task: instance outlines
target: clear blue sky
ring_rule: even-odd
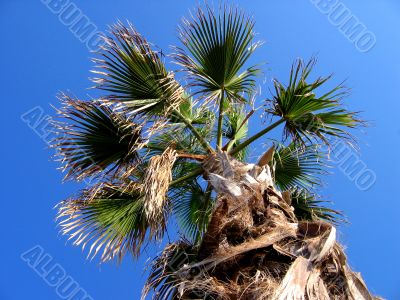
[[[51,103],[56,104],[55,96],[60,90],[72,92],[81,97],[93,92],[85,90],[89,85],[90,54],[84,44],[79,41],[40,0],[0,0],[0,37],[2,118],[3,142],[0,148],[2,160],[1,242],[0,299],[59,299],[54,287],[49,286],[20,258],[20,254],[38,244],[54,258],[53,263],[59,263],[95,300],[122,299],[138,299],[144,279],[144,268],[147,255],[135,263],[128,257],[119,268],[113,264],[99,266],[96,262],[88,262],[79,248],[73,247],[60,236],[54,222],[55,212],[54,205],[77,191],[77,185],[70,183],[61,184],[61,175],[56,169],[57,165],[50,160],[51,152],[41,138],[21,120],[21,115],[38,105],[46,113],[52,114]],[[400,67],[400,3],[396,0],[342,0],[350,10],[376,37],[376,46],[363,54],[309,1],[278,0],[239,1],[240,6],[254,16],[259,39],[266,41],[264,46],[255,53],[254,61],[268,61],[265,74],[270,87],[271,75],[286,80],[291,62],[298,57],[308,58],[317,53],[319,62],[315,70],[317,74],[325,75],[333,72],[338,82],[345,78],[353,91],[346,103],[354,110],[363,111],[363,117],[373,125],[357,135],[360,139],[360,157],[367,167],[376,173],[377,181],[369,190],[363,192],[338,168],[333,169],[334,174],[328,178],[324,192],[349,218],[352,224],[340,227],[340,238],[346,247],[351,266],[362,273],[370,289],[375,293],[390,299],[400,299],[400,284],[399,267],[400,240],[398,236],[400,200],[396,190],[399,185],[400,155],[399,95]],[[177,42],[176,26],[182,16],[195,6],[196,1],[141,1],[115,0],[111,1],[75,1],[78,8],[101,30],[118,19],[129,20],[151,41],[168,52],[168,46]],[[148,248],[148,254],[155,253],[156,249]]]

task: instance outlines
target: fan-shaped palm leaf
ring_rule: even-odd
[[[162,61],[160,52],[154,51],[149,43],[130,25],[126,28],[121,22],[111,28],[112,37],[104,37],[106,44],[100,53],[102,59],[94,59],[100,69],[92,71],[102,77],[93,79],[98,88],[112,93],[108,97],[115,100],[122,101],[136,112],[153,115],[154,114],[166,114],[178,106],[183,99],[183,90],[175,80],[170,72],[168,73]]]
[[[319,78],[309,84],[307,81],[316,60],[310,60],[305,66],[300,59],[294,64],[292,68],[288,85],[286,86],[278,81],[274,82],[276,94],[270,102],[273,106],[265,111],[280,117],[285,121],[285,135],[290,136],[296,141],[304,144],[311,139],[319,139],[328,144],[328,137],[331,136],[348,139],[350,136],[344,128],[353,128],[360,125],[361,121],[357,118],[357,114],[342,108],[340,100],[348,92],[341,84],[326,93],[319,96],[316,95],[316,90],[328,81],[331,77]]]
[[[205,105],[196,106],[191,97],[185,95],[185,100],[180,104],[177,110],[179,112],[179,116],[175,116],[174,111],[171,115],[170,121],[173,123],[182,123],[181,117],[184,117],[187,121],[194,125],[206,125],[209,127],[211,127],[213,123],[213,119],[215,118],[214,114],[210,111],[208,107]]]
[[[168,128],[162,133],[158,135],[153,137],[147,145],[147,148],[151,150],[151,152],[155,154],[164,151],[168,147],[174,147],[177,151],[181,153],[183,152],[189,154],[207,154],[207,153],[199,142],[184,126],[177,125],[173,125]],[[211,135],[210,128],[204,127],[199,129],[199,133],[204,137],[208,138]]]
[[[126,27],[123,24],[119,23],[111,28],[112,37],[104,37],[106,44],[100,53],[103,59],[94,59],[101,71],[92,71],[102,77],[93,79],[99,89],[105,90],[111,93],[107,97],[113,100],[118,101],[123,103],[123,108],[128,107],[131,114],[149,117],[157,116],[170,117],[171,115],[179,118],[192,132],[201,143],[203,147],[211,152],[211,148],[208,144],[197,131],[193,125],[181,115],[178,109],[181,103],[187,101],[188,96],[174,78],[172,73],[168,73],[161,59],[161,53],[153,51],[150,45],[132,26]]]
[[[250,67],[241,72],[244,65],[257,46],[259,44],[253,43],[254,34],[253,30],[254,24],[252,20],[246,17],[243,13],[236,9],[230,8],[223,8],[217,16],[211,8],[207,7],[205,11],[200,8],[198,8],[193,18],[189,19],[185,19],[180,31],[181,40],[187,51],[178,48],[178,52],[175,56],[177,63],[182,66],[189,75],[191,81],[190,86],[197,88],[197,93],[201,93],[213,98],[220,96],[225,92],[229,96],[235,99],[242,99],[238,95],[242,92],[251,92],[255,83],[253,77],[258,71],[256,67]]]
[[[141,192],[141,186],[134,183],[118,186],[107,184],[87,190],[86,190],[80,199],[67,200],[60,204],[58,218],[61,218],[60,225],[62,228],[62,233],[70,236],[69,239],[73,239],[75,245],[82,245],[83,249],[89,242],[91,245],[89,250],[88,257],[94,258],[97,254],[101,252],[101,261],[104,262],[116,258],[120,260],[128,251],[135,256],[139,255],[141,246],[147,239],[160,238],[163,234],[165,227],[165,223],[159,221],[157,231],[149,222],[145,213],[145,204]]]
[[[228,141],[228,142],[223,149],[227,151],[231,151],[231,148],[235,147],[243,140],[247,137],[248,131],[248,115],[245,114],[243,108],[233,106],[225,113],[224,124],[222,134]],[[245,160],[247,153],[248,148],[244,148],[233,156],[240,160]]]
[[[292,202],[291,204],[294,208],[294,212],[297,218],[300,220],[312,221],[320,219],[335,223],[337,223],[345,221],[342,213],[338,211],[332,209],[325,206],[327,202],[323,200],[318,200],[316,195],[312,194],[300,189],[296,189],[291,196]]]
[[[53,141],[53,145],[56,149],[63,165],[63,170],[67,171],[66,178],[74,178],[79,180],[88,176],[98,175],[102,171],[108,173],[112,171],[128,171],[136,165],[139,156],[138,151],[144,145],[144,141],[141,136],[142,126],[134,123],[124,113],[115,111],[105,101],[96,101],[86,102],[74,99],[64,95],[62,99],[63,106],[58,112],[61,118],[60,122],[55,120],[54,124],[57,131],[57,138]]]
[[[271,164],[274,174],[276,184],[283,191],[292,189],[296,187],[300,187],[304,189],[310,189],[321,184],[320,175],[327,173],[324,169],[328,166],[324,160],[324,155],[320,152],[318,146],[312,145],[301,147],[292,142],[289,146],[277,145]]]
[[[240,141],[247,136],[248,129],[248,125],[245,114],[243,110],[239,108],[233,108],[226,112],[224,121],[223,136],[231,141]]]
[[[192,181],[181,187],[172,191],[171,199],[171,203],[173,206],[173,211],[181,228],[186,235],[186,237],[195,242],[199,241],[206,229],[214,201],[212,198],[210,189],[205,189],[196,181]]]

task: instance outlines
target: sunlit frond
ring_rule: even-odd
[[[222,131],[222,136],[228,140],[225,150],[229,151],[231,149],[235,147],[243,140],[247,137],[248,131],[248,120],[243,108],[234,106],[229,110],[225,113],[224,121],[224,125]],[[234,155],[237,159],[241,160],[245,160],[247,156],[248,148],[244,148],[244,149],[238,152]]]
[[[164,130],[163,134],[156,136],[151,140],[147,146],[151,153],[157,154],[163,152],[166,148],[170,147],[174,147],[177,151],[181,152],[185,152],[189,154],[207,154],[207,153],[197,139],[188,131],[184,127],[180,126],[171,126],[168,130]],[[198,130],[202,135],[204,137],[208,138],[211,133],[210,133],[208,128],[203,128]]]
[[[248,123],[246,119],[246,115],[242,109],[234,109],[234,108],[226,112],[224,120],[223,136],[230,140],[236,141],[240,141],[246,137],[248,130]]]
[[[258,45],[253,41],[254,37],[254,22],[237,9],[224,7],[216,14],[209,6],[204,9],[198,8],[192,17],[184,20],[180,30],[180,38],[186,49],[177,48],[178,52],[175,56],[176,61],[187,73],[190,79],[190,86],[195,88],[195,92],[204,94],[208,97],[213,98],[220,96],[223,91],[231,98],[238,100],[241,92],[252,92],[255,84],[254,77],[259,71],[256,67],[245,68],[245,64]]]
[[[162,54],[158,51],[153,50],[149,42],[134,29],[132,25],[124,26],[121,22],[111,27],[111,37],[104,37],[105,45],[99,53],[101,59],[94,59],[97,69],[92,72],[100,76],[93,79],[99,89],[109,92],[108,98],[122,102],[134,112],[149,115],[160,114],[165,115],[174,108],[178,107],[183,100],[183,90],[173,77],[173,74],[167,71],[162,60]]]
[[[214,115],[207,105],[201,105],[197,106],[194,102],[190,96],[186,96],[184,101],[179,105],[178,110],[183,117],[189,122],[194,125],[199,125],[211,127],[213,123]],[[172,113],[171,115],[170,121],[174,123],[182,123],[181,118],[177,117]]]
[[[86,177],[114,172],[119,173],[119,171],[127,172],[134,167],[139,158],[138,150],[142,148],[145,143],[141,136],[142,126],[133,122],[122,112],[113,110],[106,101],[93,101],[87,102],[73,99],[66,95],[61,98],[62,103],[62,107],[57,111],[60,118],[53,122],[57,135],[53,142],[52,146],[56,149],[58,157],[63,165],[62,170],[67,172],[65,177],[80,180]]]
[[[292,200],[291,204],[294,208],[294,212],[297,218],[300,220],[314,221],[318,219],[328,221],[334,223],[340,223],[346,221],[342,213],[336,210],[327,207],[327,201],[319,200],[315,194],[312,194],[300,189],[295,189],[291,196]]]
[[[58,218],[62,234],[67,235],[73,240],[75,245],[81,245],[83,249],[90,246],[88,253],[88,258],[94,258],[97,254],[101,254],[100,261],[105,262],[114,259],[121,260],[128,251],[135,256],[139,256],[141,247],[146,241],[150,241],[154,238],[161,238],[165,228],[165,223],[161,222],[157,224],[158,228],[155,231],[154,224],[149,223],[146,216],[144,198],[141,193],[142,188],[139,184],[133,183],[116,186],[111,184],[105,184],[85,191],[79,199],[74,199],[63,201],[59,206]]]
[[[290,75],[289,82],[287,86],[278,81],[274,81],[275,89],[275,94],[270,102],[271,106],[265,110],[273,115],[281,117],[285,120],[285,136],[290,137],[295,141],[304,144],[310,141],[317,140],[321,140],[325,143],[329,143],[329,137],[335,137],[347,139],[352,138],[345,128],[354,128],[363,123],[357,118],[357,113],[346,110],[342,105],[341,100],[348,92],[343,85],[339,85],[329,91],[317,96],[317,89],[322,87],[332,77],[318,78],[314,81],[308,82],[309,76],[315,63],[314,59],[305,64],[300,59],[293,65]]]
[[[277,145],[271,164],[274,171],[275,182],[281,190],[289,190],[298,187],[309,190],[321,184],[320,176],[326,173],[327,164],[325,160],[325,155],[321,152],[320,147],[314,145],[310,145],[303,147],[299,146],[292,142],[289,146]]]
[[[172,191],[171,196],[171,204],[179,225],[188,239],[195,242],[199,241],[206,229],[215,199],[212,198],[211,191],[204,188],[196,181],[192,181],[181,187]]]

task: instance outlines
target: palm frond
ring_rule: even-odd
[[[293,140],[302,144],[315,140],[322,140],[324,143],[329,144],[328,137],[337,137],[351,140],[351,135],[345,130],[348,128],[354,128],[362,124],[362,121],[357,117],[357,113],[346,110],[342,105],[341,100],[348,92],[343,85],[339,85],[324,94],[317,96],[317,89],[323,86],[332,77],[318,78],[310,83],[307,82],[310,74],[315,64],[315,59],[311,59],[306,65],[300,59],[294,63],[291,70],[288,86],[274,80],[275,92],[273,99],[268,101],[272,107],[265,109],[269,113],[281,117],[285,120],[285,137],[292,137]]]
[[[190,182],[192,180],[202,174],[202,169],[201,164],[197,163],[198,162],[189,161],[186,159],[178,158],[175,164],[173,171],[173,182],[170,184],[174,187],[180,187],[184,186]],[[189,175],[194,173],[198,173],[192,177],[191,178]],[[187,178],[186,178],[188,175],[189,177]],[[179,183],[176,182],[179,181]]]
[[[203,126],[206,125],[210,126],[212,124],[215,117],[211,110],[205,105],[196,106],[196,104],[191,97],[186,95],[183,102],[179,105],[178,110],[181,115],[189,122],[194,125],[199,125]],[[170,121],[173,123],[180,123],[183,121],[178,117],[176,117],[173,112]]]
[[[136,257],[140,254],[141,247],[146,241],[150,241],[154,238],[161,238],[165,228],[165,223],[161,222],[156,225],[160,228],[155,229],[154,224],[150,224],[146,216],[144,199],[141,193],[142,187],[136,183],[130,183],[120,185],[106,184],[86,190],[79,199],[66,200],[61,203],[59,207],[58,217],[62,234],[67,235],[74,240],[74,245],[82,245],[83,250],[89,244],[91,244],[88,253],[88,258],[93,259],[97,254],[101,253],[100,261],[104,262],[114,259],[121,260],[126,253],[129,252]]]
[[[223,136],[229,140],[240,141],[246,137],[248,132],[248,123],[246,119],[246,115],[243,109],[239,108],[233,108],[226,112],[225,115],[224,121]]]
[[[175,124],[165,129],[162,133],[158,135],[153,137],[147,145],[147,148],[151,150],[151,152],[155,154],[163,152],[166,148],[170,147],[174,147],[177,151],[181,151],[192,154],[207,154],[204,148],[195,136],[183,126]],[[211,129],[207,125],[198,129],[199,132],[205,139],[210,140],[212,136],[211,135]]]
[[[294,212],[296,216],[299,220],[307,221],[324,220],[337,224],[341,223],[346,221],[342,213],[336,210],[326,207],[327,201],[322,200],[318,200],[316,195],[300,189],[295,189],[291,196],[292,202],[291,204],[294,208]]]
[[[142,300],[144,300],[153,289],[154,293],[153,299],[160,300],[176,299],[179,290],[179,286],[182,282],[182,278],[180,278],[178,272],[184,265],[188,265],[196,261],[197,255],[197,250],[192,244],[185,240],[181,240],[173,244],[167,245],[160,256],[154,259],[151,267],[150,274],[144,287],[142,293]]]
[[[197,181],[192,181],[172,191],[171,198],[171,204],[173,207],[173,212],[177,219],[179,225],[188,239],[194,242],[198,242],[206,230],[207,226],[214,202],[211,194],[211,190],[204,189]]]
[[[142,130],[142,126],[133,122],[122,111],[116,111],[104,101],[95,101],[87,102],[73,99],[64,94],[61,99],[62,103],[62,108],[57,111],[61,119],[53,122],[57,135],[53,142],[52,147],[56,148],[57,154],[63,165],[62,170],[67,172],[65,178],[74,178],[80,180],[86,177],[99,175],[103,172],[107,173],[123,171],[128,173],[135,166],[139,159],[138,151],[142,148],[145,142],[141,136]]]
[[[94,59],[97,69],[91,72],[101,76],[92,80],[98,85],[96,87],[111,93],[108,98],[122,102],[136,113],[147,115],[161,114],[166,115],[174,108],[178,107],[183,98],[183,90],[174,78],[172,74],[167,71],[162,60],[162,54],[158,51],[154,51],[149,42],[135,30],[131,24],[127,27],[121,23],[119,23],[111,27],[111,36],[104,37],[105,45],[100,52],[101,59]]]
[[[235,147],[247,137],[248,131],[248,119],[243,108],[233,105],[225,114],[224,121],[224,125],[222,131],[222,136],[229,141],[223,149],[229,152],[231,148]],[[242,161],[245,160],[248,154],[248,149],[247,147],[234,154],[234,157]]]
[[[309,190],[321,184],[320,176],[326,173],[327,164],[324,159],[325,157],[318,146],[314,145],[308,145],[304,147],[300,146],[295,143],[292,143],[286,147],[281,144],[276,145],[276,149],[274,153],[271,165],[274,172],[275,181],[278,187],[283,191],[292,189],[298,187]]]
[[[201,93],[212,99],[219,96],[224,92],[232,99],[242,99],[239,94],[243,92],[247,92],[251,93],[255,84],[254,77],[259,71],[255,66],[243,69],[245,64],[258,45],[258,43],[254,43],[254,31],[253,33],[254,22],[237,9],[224,7],[219,10],[218,15],[208,6],[204,9],[198,8],[192,18],[184,20],[182,25],[179,31],[181,40],[186,49],[179,48],[175,57],[177,64],[183,67],[184,71],[186,71],[191,81],[189,86],[196,87],[197,91],[194,93]]]

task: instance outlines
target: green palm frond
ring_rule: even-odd
[[[327,201],[322,200],[318,200],[316,195],[312,194],[300,189],[296,189],[291,195],[292,201],[291,205],[294,207],[294,212],[297,218],[300,220],[308,221],[323,220],[337,224],[346,221],[342,213],[333,209],[326,207]]]
[[[275,96],[269,101],[272,107],[265,109],[269,113],[281,117],[285,120],[285,137],[292,137],[294,141],[304,144],[313,140],[321,140],[325,143],[329,144],[328,137],[336,137],[350,139],[351,137],[345,128],[354,128],[362,123],[357,117],[357,113],[348,111],[342,107],[341,99],[348,93],[342,84],[317,97],[316,90],[324,85],[332,77],[318,78],[310,83],[307,82],[312,69],[315,64],[314,58],[306,64],[299,60],[294,64],[291,70],[289,82],[287,86],[278,81],[274,81],[275,91]]]
[[[165,223],[158,223],[159,228],[156,231],[147,220],[145,212],[145,205],[141,191],[141,187],[135,183],[131,183],[118,186],[107,184],[87,190],[83,194],[79,199],[66,200],[60,204],[58,216],[62,234],[69,236],[69,239],[73,239],[75,245],[82,245],[83,250],[89,244],[91,244],[87,256],[93,259],[96,255],[101,253],[101,263],[116,258],[120,261],[128,251],[135,256],[139,256],[141,246],[148,240],[162,237],[165,227]]]
[[[104,37],[105,45],[102,49],[99,54],[102,58],[94,60],[98,69],[91,72],[101,76],[92,80],[98,85],[96,87],[111,93],[108,98],[122,102],[134,112],[148,115],[161,114],[166,115],[173,108],[177,107],[183,99],[183,90],[173,77],[172,73],[168,73],[164,65],[160,52],[154,51],[149,43],[130,24],[127,28],[121,22],[111,27],[111,37]]]
[[[183,177],[188,174],[196,170],[201,170],[201,165],[198,163],[192,161],[188,161],[185,159],[177,159],[177,160],[174,166],[173,173],[173,180],[176,180]],[[190,178],[190,180],[186,180],[181,182],[178,186],[180,187],[187,184],[191,180],[194,178]]]
[[[302,147],[292,142],[290,145],[286,147],[280,144],[277,145],[271,163],[272,168],[274,171],[274,176],[277,186],[283,191],[292,189],[298,187],[308,190],[321,184],[320,176],[326,173],[327,164],[324,159],[325,156],[320,151],[318,146],[310,145]]]
[[[153,153],[157,153],[165,149],[170,146],[172,146],[178,151],[182,151],[187,153],[196,154],[207,154],[207,153],[202,146],[194,136],[183,127],[179,126],[173,126],[161,134],[155,137],[149,142],[147,146]],[[205,129],[199,131],[203,136],[207,136],[211,133],[206,129]]]
[[[206,125],[210,127],[213,123],[213,119],[215,118],[214,114],[210,111],[208,107],[205,105],[196,106],[191,97],[185,95],[185,100],[180,104],[177,110],[179,111],[180,115],[184,117],[187,121],[194,125]],[[181,117],[176,117],[173,112],[170,121],[173,123],[182,123]]]
[[[127,172],[135,166],[139,159],[138,151],[144,145],[144,141],[141,136],[142,126],[134,123],[122,112],[113,110],[107,101],[96,101],[86,102],[71,98],[65,94],[61,99],[63,106],[58,112],[61,120],[53,122],[58,135],[54,140],[52,145],[57,151],[57,155],[63,164],[62,171],[67,171],[66,178],[73,178],[80,180],[89,176],[97,176],[102,172],[109,173],[114,172],[119,174],[119,171]]]
[[[183,231],[188,239],[195,242],[199,241],[206,229],[214,201],[211,194],[211,190],[204,189],[197,181],[193,181],[173,191],[171,197],[171,203],[173,207],[173,211],[180,227]]]
[[[231,141],[240,141],[246,137],[248,132],[248,123],[246,119],[246,115],[243,109],[239,108],[233,108],[225,113],[223,132],[223,136]]]
[[[170,300],[175,299],[178,294],[179,284],[183,283],[178,272],[184,265],[188,265],[196,261],[197,255],[197,249],[192,244],[185,240],[181,240],[177,242],[166,246],[161,255],[154,259],[151,267],[150,274],[143,289],[142,296],[142,300],[143,300],[148,296],[151,291],[154,291],[153,299],[158,300]]]
[[[217,16],[209,6],[205,10],[198,8],[192,19],[185,19],[180,29],[180,38],[186,50],[178,48],[178,52],[175,56],[176,61],[187,73],[191,81],[189,86],[196,87],[196,93],[204,94],[208,97],[212,98],[219,97],[223,93],[236,100],[241,99],[240,93],[245,92],[251,93],[255,84],[254,77],[258,72],[257,68],[253,66],[242,70],[246,62],[257,47],[259,43],[254,43],[254,31],[253,33],[254,22],[237,9],[223,7]]]
[[[225,114],[224,121],[224,125],[222,131],[222,136],[228,140],[227,144],[225,145],[223,149],[229,152],[233,148],[235,147],[247,137],[248,131],[248,115],[246,115],[244,109],[240,107],[232,106]],[[242,161],[245,160],[248,154],[248,149],[247,147],[234,154],[234,157]]]

